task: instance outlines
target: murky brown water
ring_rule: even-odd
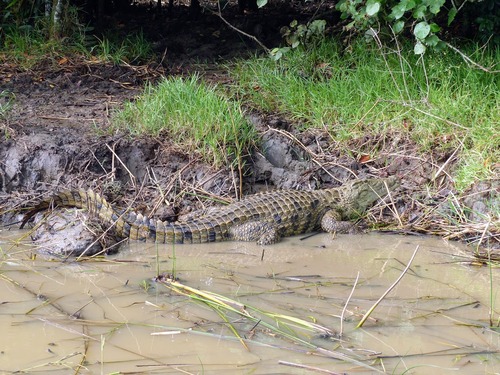
[[[343,236],[333,240],[326,233],[303,240],[292,238],[265,248],[249,243],[169,246],[134,243],[118,255],[79,262],[48,260],[39,255],[33,260],[30,246],[15,245],[13,241],[21,233],[2,230],[0,237],[0,372],[109,374],[113,372],[136,373],[253,374],[302,374],[320,370],[327,373],[456,374],[494,374],[500,372],[500,332],[489,329],[490,306],[496,325],[500,316],[500,270],[462,264],[463,247],[439,239],[383,235]],[[222,309],[217,313],[213,308],[173,291],[163,284],[152,281],[158,270],[169,273],[175,270],[181,284],[234,299],[245,305],[229,305],[256,317],[253,321]],[[313,332],[288,324],[282,317],[279,323],[253,308],[304,320],[343,334],[340,341],[320,330]],[[399,276],[418,245],[419,249],[410,269],[393,291],[385,298],[361,329],[355,329],[363,314]],[[289,339],[264,326],[266,322],[290,334]],[[359,279],[345,311],[344,306],[352,290],[359,271]],[[241,342],[231,330],[228,322],[241,337]]]

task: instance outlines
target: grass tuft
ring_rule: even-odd
[[[127,103],[122,111],[118,112],[114,117],[113,122],[115,128],[123,128],[135,135],[144,134],[163,135],[173,142],[177,143],[189,153],[200,155],[204,161],[211,163],[216,167],[220,167],[232,162],[240,162],[255,141],[256,137],[255,131],[245,118],[242,110],[238,103],[232,101],[218,94],[216,88],[200,81],[196,75],[189,78],[174,78],[166,79],[155,86],[149,84],[140,98],[134,102]]]
[[[0,119],[1,119],[5,118],[11,109],[12,107],[13,102],[15,98],[15,95],[9,91],[5,90],[1,91],[0,92]]]

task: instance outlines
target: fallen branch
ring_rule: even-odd
[[[367,312],[363,317],[356,327],[357,328],[358,328],[362,327],[365,322],[371,314],[385,297],[390,293],[399,282],[406,273],[408,270],[419,249],[419,245],[418,244],[410,259],[406,267],[398,278],[383,294]]]

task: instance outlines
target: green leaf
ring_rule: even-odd
[[[280,48],[275,48],[271,50],[270,55],[271,59],[276,61],[280,59],[283,55],[283,53]]]
[[[427,6],[420,4],[422,5],[417,6],[413,13],[413,18],[417,19],[421,19],[425,17],[425,13],[427,9]]]
[[[345,12],[347,9],[347,0],[342,0],[336,4],[336,9],[342,12]]]
[[[345,30],[349,30],[353,28],[355,25],[355,21],[353,21],[351,22],[345,26]]]
[[[424,41],[425,45],[432,47],[436,46],[439,43],[440,39],[435,35],[429,35]]]
[[[406,8],[406,10],[410,10],[414,8],[416,5],[415,1],[411,0],[410,0],[406,2],[405,10]]]
[[[431,23],[430,26],[430,30],[433,34],[434,33],[441,31],[441,27],[435,23]]]
[[[448,19],[447,24],[448,26],[452,23],[456,16],[458,12],[457,8],[455,7],[453,7],[449,10],[448,15]]]
[[[268,0],[257,0],[257,4],[258,8],[260,8],[264,6],[268,3]]]
[[[418,55],[421,55],[425,53],[426,48],[424,44],[423,44],[419,41],[417,41],[414,47],[414,53]]]
[[[302,24],[299,24],[297,27],[296,31],[295,33],[298,38],[300,37],[304,37],[306,35],[307,31],[308,30],[306,25]]]
[[[367,2],[366,9],[366,13],[368,16],[372,16],[378,13],[380,9],[380,2],[374,1],[370,1],[370,0]]]
[[[406,6],[404,3],[400,3],[392,8],[392,11],[390,15],[389,14],[389,18],[397,20],[401,18],[404,14],[406,10]]]
[[[426,38],[429,34],[431,29],[429,24],[425,21],[422,21],[417,24],[414,29],[414,35],[415,35],[417,39],[422,40]]]
[[[439,40],[437,44],[434,48],[436,51],[441,51],[445,49],[446,47],[447,49],[447,44],[441,40]]]
[[[429,2],[429,8],[430,12],[434,14],[438,14],[442,6],[444,5],[445,1],[446,0],[434,0]]]
[[[299,37],[300,36],[296,33],[292,33],[286,38],[285,38],[287,43],[291,46],[300,44]],[[294,46],[293,48],[295,48]]]
[[[316,35],[320,35],[324,33],[326,26],[326,21],[322,19],[318,19],[320,20],[315,20],[309,25],[309,29]]]
[[[393,30],[395,33],[399,33],[403,30],[405,23],[403,20],[398,20],[393,26]]]
[[[351,2],[349,2],[347,12],[351,14],[353,17],[359,14],[358,9],[357,11],[356,5],[355,5]]]

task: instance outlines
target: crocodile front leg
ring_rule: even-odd
[[[341,214],[334,210],[328,210],[322,218],[321,222],[321,226],[324,231],[329,233],[336,234],[334,233],[353,234],[361,232],[358,227],[354,223],[350,221],[346,221],[342,220]]]

